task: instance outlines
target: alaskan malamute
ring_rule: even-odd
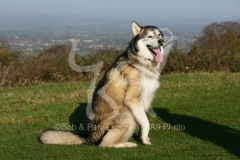
[[[84,143],[97,145],[100,147],[135,147],[138,145],[128,141],[134,132],[136,123],[137,122],[141,128],[141,133],[140,138],[143,144],[150,145],[150,140],[148,136],[150,125],[146,113],[151,107],[151,103],[154,97],[155,93],[159,86],[160,68],[160,64],[163,60],[164,49],[163,48],[164,41],[163,40],[163,34],[156,26],[149,26],[141,27],[136,22],[132,22],[132,28],[134,37],[130,42],[125,52],[120,55],[109,69],[105,73],[95,89],[92,100],[92,105],[94,116],[95,117],[89,120],[88,135],[84,137],[81,137],[70,132],[60,131],[47,131],[42,134],[40,138],[40,142],[47,144],[80,144]]]

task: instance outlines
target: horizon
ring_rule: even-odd
[[[101,42],[97,41],[94,43],[99,49],[99,46],[110,45],[119,48],[124,47],[126,39],[130,39],[132,35],[131,26],[131,22],[136,21],[140,26],[152,25],[156,26],[160,29],[165,28],[169,29],[179,39],[178,46],[185,47],[193,41],[196,36],[200,35],[204,28],[213,22],[234,21],[238,21],[240,13],[237,6],[240,4],[240,0],[233,0],[231,4],[223,0],[207,2],[207,0],[199,2],[195,0],[185,0],[180,2],[175,0],[170,0],[166,2],[154,0],[148,1],[136,0],[124,3],[119,1],[115,2],[109,0],[105,0],[94,2],[91,0],[80,2],[76,0],[71,0],[71,2],[60,0],[57,3],[52,0],[33,1],[27,0],[23,0],[19,1],[15,0],[8,1],[2,0],[0,8],[0,40],[7,40],[11,42],[11,45],[26,51],[26,47],[18,47],[25,43],[34,44],[37,40],[42,40],[37,47],[30,47],[32,51],[36,51],[40,48],[45,48],[56,43],[49,40],[65,40],[69,37],[79,39],[100,39]],[[88,44],[81,47],[88,51],[92,44]],[[87,36],[80,36],[84,30]]]

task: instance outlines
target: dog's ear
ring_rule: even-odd
[[[132,23],[132,28],[134,36],[138,35],[140,32],[142,27],[139,25],[134,21]]]

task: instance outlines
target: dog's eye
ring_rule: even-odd
[[[159,38],[161,35],[162,34],[158,34]]]
[[[148,36],[148,38],[153,38],[153,36]]]

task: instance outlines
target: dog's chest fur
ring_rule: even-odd
[[[158,64],[156,67],[149,69],[149,67],[137,65],[134,66],[141,71],[140,76],[140,86],[139,84],[141,95],[141,100],[144,106],[145,110],[148,110],[154,97],[156,91],[159,87],[160,83],[159,80],[160,72],[159,74],[159,69],[160,65]]]
[[[158,88],[159,87],[159,83],[158,79],[151,79],[151,78],[144,75],[141,75],[141,83],[140,87],[141,87],[142,98],[146,98],[153,95]]]

